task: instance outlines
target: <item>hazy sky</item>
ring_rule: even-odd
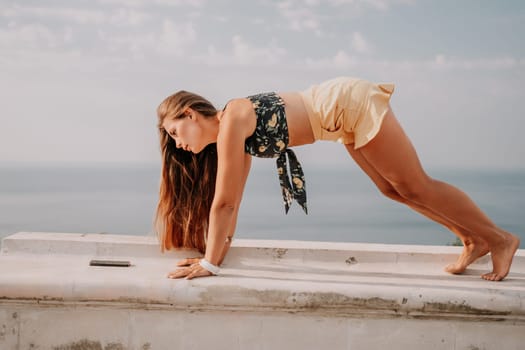
[[[525,99],[525,1],[326,0],[252,1],[172,0],[34,0],[14,1],[0,0],[0,162],[159,162],[155,109],[164,97],[182,88],[205,95],[220,109],[228,99],[271,90],[281,91],[303,89],[314,83],[340,75],[360,77],[379,82],[394,82],[397,87],[390,103],[426,165],[495,168],[525,168],[525,114],[523,106]],[[342,146],[325,142],[297,148],[300,158],[312,165],[335,164],[347,156]]]

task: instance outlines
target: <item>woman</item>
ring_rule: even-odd
[[[251,162],[251,156],[277,157],[278,173],[287,212],[293,198],[306,210],[305,180],[299,163],[290,147],[313,143],[318,140],[329,140],[342,142],[351,156],[386,196],[404,204],[448,228],[462,240],[465,248],[457,261],[444,269],[449,273],[460,274],[476,259],[490,252],[493,265],[492,272],[481,275],[485,280],[498,281],[507,276],[515,253],[520,243],[518,237],[497,227],[475,204],[467,195],[452,186],[429,177],[422,168],[415,150],[390,108],[389,101],[394,89],[393,84],[375,84],[361,79],[336,78],[311,87],[303,92],[267,93],[230,100],[222,111],[217,111],[210,102],[198,95],[184,91],[180,91],[166,98],[158,107],[158,122],[163,163],[160,196],[155,223],[162,250],[174,248],[195,248],[204,254],[204,258],[192,258],[178,261],[180,268],[167,274],[169,278],[191,278],[218,274],[220,265],[228,251],[237,221],[237,216]],[[287,173],[288,161],[291,173],[291,183]]]

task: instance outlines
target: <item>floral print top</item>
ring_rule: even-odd
[[[307,208],[304,173],[301,166],[292,150],[287,148],[289,140],[288,128],[285,113],[284,102],[281,97],[274,92],[267,92],[246,97],[252,102],[257,118],[256,128],[253,134],[245,140],[245,151],[254,156],[268,158],[277,158],[277,169],[285,207],[285,212],[288,212],[294,198],[307,214]],[[291,176],[288,175],[288,161]]]

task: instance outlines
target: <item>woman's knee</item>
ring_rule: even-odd
[[[419,203],[425,202],[425,200],[428,196],[434,180],[425,176],[420,178],[400,181],[391,185],[400,196],[409,201]]]
[[[393,186],[389,185],[385,185],[383,186],[378,186],[379,191],[385,196],[390,199],[403,203],[405,202],[405,200],[400,194]]]

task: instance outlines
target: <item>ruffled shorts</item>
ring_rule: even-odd
[[[324,140],[335,141],[345,144],[354,144],[355,149],[364,146],[378,133],[383,119],[389,108],[389,101],[394,89],[394,84],[388,83],[382,83],[376,84],[365,80],[346,77],[339,77],[311,87],[301,93],[311,124],[315,140]]]

